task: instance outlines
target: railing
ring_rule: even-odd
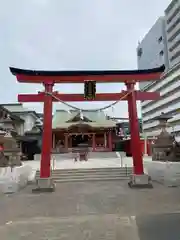
[[[126,153],[124,152],[119,152],[120,160],[120,167],[123,167],[124,163],[123,164],[123,159],[126,155]]]
[[[52,160],[51,170],[54,171],[55,169],[55,162],[56,160],[54,156],[53,155],[51,160]]]
[[[126,163],[125,165],[125,171],[127,177],[128,175],[128,168]]]

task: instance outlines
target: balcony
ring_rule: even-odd
[[[171,33],[171,31],[175,28],[178,23],[180,19],[180,17],[178,13],[177,15],[173,17],[172,21],[168,24],[167,22],[166,24],[166,28],[167,34]]]
[[[180,51],[178,51],[176,55],[177,56],[172,57],[170,60],[170,66],[173,66],[179,63],[180,61]],[[179,47],[179,49],[180,49],[180,48]]]
[[[174,1],[170,2],[174,5],[172,7],[168,12],[167,14],[166,10],[167,12],[167,8],[165,11],[166,16],[167,24],[170,24],[173,20],[176,15],[178,15],[179,9],[179,5],[178,0],[176,2]]]
[[[170,48],[173,43],[174,45],[174,39],[176,39],[180,33],[180,23],[178,23],[171,32],[167,34],[168,44],[169,42],[169,46]]]
[[[152,136],[153,137],[159,135],[161,131],[161,129],[159,129],[157,130],[148,132],[147,130],[146,135],[147,136]],[[180,125],[176,125],[178,126],[174,126],[172,129],[172,126],[168,127],[167,130],[170,134],[172,132],[176,132],[180,131]]]
[[[170,75],[164,79],[162,79],[164,80],[159,82],[148,91],[152,92],[157,91],[161,88],[166,84],[170,83],[171,82],[176,78],[179,76],[180,79],[180,70],[177,70],[177,71]],[[145,106],[153,100],[149,100],[147,101],[142,102],[142,106]],[[162,92],[162,91],[163,90],[159,91]]]
[[[142,108],[142,113],[148,113],[148,112],[156,109],[157,108],[158,108],[163,105],[168,104],[168,103],[173,101],[178,98],[180,98],[180,82],[176,82],[176,87],[171,87],[171,89],[169,89],[169,93],[171,95],[164,97],[163,98],[164,93],[162,96],[163,97],[159,100],[153,102],[152,105],[149,106],[145,108]],[[171,91],[175,90],[174,91],[174,92]],[[166,92],[167,94],[168,92],[168,91]]]
[[[158,126],[159,122],[158,120],[155,120],[149,123],[144,123],[143,126],[143,130],[148,130],[146,129],[152,128]],[[168,120],[168,124],[169,123],[173,125],[179,125],[175,123],[179,120],[180,122],[180,111],[179,109],[179,113],[175,115],[175,116]],[[180,123],[179,124],[180,126]]]
[[[159,122],[160,121],[155,120],[155,121],[148,123],[144,123],[143,126],[143,130],[144,130],[154,127],[158,126]]]
[[[179,111],[180,107],[180,101],[176,103],[168,106],[169,107],[165,106],[161,108],[162,109],[156,111],[156,112],[148,114],[148,116],[143,117],[143,121],[147,121],[152,119],[160,115],[161,115],[162,112],[169,113],[167,112],[171,112],[175,111],[173,112]]]

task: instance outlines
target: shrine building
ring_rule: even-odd
[[[116,134],[116,122],[110,119],[108,119],[103,111],[98,112],[94,110],[95,111],[89,110],[85,110],[81,112],[75,110],[71,110],[68,112],[64,110],[57,110],[53,117],[52,123],[53,147],[54,151],[59,152],[67,152],[72,150],[72,148],[76,148],[79,144],[88,144],[89,148],[91,148],[91,151],[111,151],[115,148]]]

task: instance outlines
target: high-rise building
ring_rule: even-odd
[[[169,66],[172,67],[178,63],[180,62],[180,0],[173,0],[165,10],[166,31],[167,39],[168,50],[169,62]]]
[[[164,64],[168,70],[168,62],[169,64],[168,58],[167,45],[167,41],[165,31],[165,19],[164,17],[160,17],[146,35],[142,41],[138,44],[137,51],[137,57],[138,69],[145,69],[158,67],[163,65]],[[144,82],[139,84],[140,89],[143,89],[150,82]]]
[[[153,101],[145,101],[141,103],[142,118],[143,124],[143,132],[148,136],[154,137],[158,135],[160,130],[158,121],[154,119],[162,114],[162,112],[168,115],[170,115],[173,117],[167,122],[169,122],[169,126],[168,131],[174,133],[178,141],[180,141],[180,80],[180,63],[178,64],[177,64],[173,67],[167,72],[163,75],[160,81],[153,82],[152,84],[147,86],[145,90],[148,91],[155,91],[160,92],[161,97],[159,100]]]
[[[151,29],[139,45],[137,49],[138,57],[138,65],[139,69],[146,68],[151,68],[159,66],[165,63],[166,70],[160,81],[156,81],[144,84],[145,85],[140,84],[140,88],[150,92],[155,91],[160,92],[161,98],[155,101],[144,101],[141,103],[141,107],[143,126],[143,131],[146,135],[152,137],[157,135],[160,131],[158,124],[158,121],[154,119],[163,113],[173,116],[169,121],[169,126],[168,131],[174,133],[178,141],[180,141],[180,0],[173,0],[165,10],[165,16],[160,18]]]

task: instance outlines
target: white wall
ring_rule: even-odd
[[[156,181],[163,184],[167,186],[180,186],[180,163],[178,162],[161,162],[155,161],[149,162],[145,161],[144,164],[146,171],[147,172],[150,177],[151,175],[152,180]]]
[[[26,132],[32,130],[32,129],[34,126],[36,121],[36,117],[31,114],[27,114],[27,115],[24,114],[20,117],[23,118],[25,120],[24,125],[24,132]]]
[[[32,167],[28,165],[24,165],[24,163],[22,166],[18,166],[11,169],[10,167],[1,168],[0,171],[0,193],[12,193],[16,192],[27,185],[28,181],[32,181]]]
[[[23,135],[24,133],[24,123],[19,123],[18,125],[17,123],[15,127],[18,134],[19,135]]]

